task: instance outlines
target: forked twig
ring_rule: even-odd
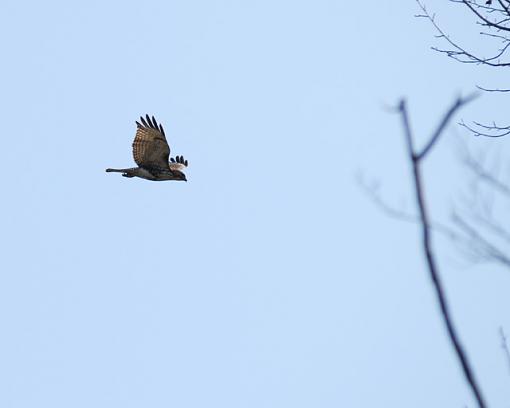
[[[440,308],[442,317],[450,340],[461,365],[465,378],[480,408],[486,407],[480,388],[475,378],[474,372],[468,359],[466,352],[461,344],[459,336],[454,326],[443,286],[432,247],[431,236],[431,227],[425,201],[425,197],[421,172],[421,164],[439,139],[450,120],[459,108],[473,100],[476,95],[472,95],[465,98],[458,98],[443,117],[438,126],[421,152],[416,151],[410,125],[407,107],[405,100],[401,100],[398,109],[402,120],[407,148],[408,157],[411,162],[415,193],[422,233],[422,244],[430,277],[432,281]]]

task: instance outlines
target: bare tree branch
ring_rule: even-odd
[[[463,63],[472,64],[478,64],[487,65],[493,67],[506,67],[510,66],[510,62],[499,61],[500,59],[508,50],[510,46],[510,38],[503,35],[481,32],[480,34],[492,37],[499,40],[504,44],[495,54],[490,57],[480,57],[471,52],[454,40],[442,29],[436,21],[435,14],[430,14],[425,5],[421,0],[415,0],[423,13],[415,16],[428,19],[438,33],[437,37],[444,40],[450,45],[451,49],[444,49],[436,47],[432,47],[433,50],[445,54],[449,57]],[[490,28],[493,27],[503,30],[501,27],[505,27],[510,32],[510,28],[503,25],[491,22],[491,25],[484,22],[482,23]],[[472,9],[475,6],[482,7],[473,2],[466,2]],[[449,0],[454,3],[465,3],[465,0]],[[498,10],[490,8],[493,12]]]
[[[411,163],[417,205],[421,224],[423,249],[425,256],[430,277],[433,283],[437,298],[448,335],[461,365],[466,380],[480,408],[486,407],[480,388],[476,380],[472,369],[453,323],[442,282],[440,277],[432,247],[430,222],[425,202],[423,183],[421,173],[421,163],[438,139],[450,119],[456,112],[461,107],[473,99],[473,96],[465,98],[458,98],[442,119],[438,127],[421,153],[416,153],[405,100],[400,101],[398,110],[400,113],[404,130],[408,156]]]
[[[494,92],[505,93],[510,92],[510,89],[502,88],[504,89],[498,88],[488,88],[482,87],[477,85],[477,88],[483,91],[488,92]]]
[[[378,193],[377,188],[378,186],[373,184],[369,185],[361,174],[358,174],[356,178],[359,185],[363,190],[382,211],[390,217],[402,221],[408,222],[415,223],[419,220],[417,215],[408,213],[401,210],[395,208],[383,200]]]
[[[454,223],[458,225],[468,236],[470,236],[477,245],[481,245],[480,252],[486,254],[486,260],[493,260],[498,262],[510,268],[510,258],[507,256],[493,244],[485,238],[473,227],[465,220],[461,218],[458,214],[454,214],[453,219]]]
[[[479,179],[491,185],[497,191],[509,197],[510,197],[510,188],[500,180],[493,175],[487,170],[477,161],[471,156],[465,153],[463,161]]]
[[[499,332],[501,340],[501,346],[504,352],[508,366],[509,371],[510,373],[510,352],[509,347],[507,342],[507,338],[503,329],[503,327],[499,327]]]
[[[510,28],[503,25],[501,25],[505,22],[504,20],[499,22],[493,22],[489,20],[486,18],[473,7],[472,2],[466,0],[462,0],[462,4],[463,3],[481,20],[490,27],[493,27],[503,31],[510,31]]]
[[[480,136],[492,138],[497,138],[506,136],[510,134],[510,126],[499,126],[494,123],[490,125],[486,125],[475,121],[472,123],[479,128],[478,129],[466,124],[462,119],[459,123],[459,125],[470,131],[475,136]]]
[[[451,118],[460,107],[461,106],[473,100],[477,95],[473,94],[463,99],[458,98],[454,104],[450,108],[446,113],[432,136],[427,144],[423,149],[421,153],[417,154],[416,160],[420,160],[426,156],[429,152],[431,148],[435,145],[442,133],[444,129],[449,122]]]
[[[376,187],[373,185],[369,185],[361,175],[357,175],[357,181],[359,185],[371,200],[388,216],[397,220],[415,224],[419,224],[421,220],[419,215],[407,212],[392,205],[385,201],[379,194]],[[462,235],[445,225],[437,222],[431,222],[429,226],[432,230],[437,232],[457,243],[467,245],[466,236]]]
[[[470,63],[481,64],[493,67],[505,68],[510,66],[510,62],[501,59],[507,55],[510,48],[510,2],[507,0],[482,0],[484,4],[480,4],[475,0],[450,0],[451,3],[456,3],[468,9],[476,19],[476,24],[482,26],[484,30],[478,33],[495,41],[499,44],[498,49],[489,57],[483,57],[472,51],[468,51],[466,47],[455,41],[435,22],[435,15],[429,13],[421,0],[416,0],[422,12],[420,16],[428,19],[439,34],[438,36],[449,44],[450,49],[444,49],[433,47],[433,49],[448,56],[462,63]],[[461,126],[473,133],[476,136],[481,136],[495,138],[502,137],[510,135],[510,126],[500,127],[493,125],[484,125],[478,122],[473,122],[472,126],[461,121]],[[488,92],[496,92],[503,93],[510,92],[510,89],[487,88],[479,86],[478,89]]]
[[[461,196],[461,206],[452,213],[452,220],[458,232],[466,238],[465,242],[471,252],[476,253],[478,258],[487,262],[496,262],[510,269],[510,257],[506,254],[510,254],[510,234],[508,230],[510,224],[505,223],[506,218],[494,212],[502,206],[495,207],[503,200],[510,203],[510,189],[498,175],[499,162],[491,157],[474,157],[466,146],[460,145],[458,150],[461,161],[471,174],[470,191]],[[490,167],[485,163],[490,159]]]

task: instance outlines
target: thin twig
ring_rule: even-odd
[[[464,0],[461,1],[481,20],[486,24],[491,27],[494,27],[500,30],[505,31],[510,31],[510,28],[491,21],[486,18],[475,9],[468,1]]]
[[[503,329],[503,327],[499,327],[499,332],[501,340],[501,346],[504,352],[508,366],[509,371],[510,373],[510,352],[509,347],[507,342],[507,338]]]
[[[510,267],[510,259],[499,249],[480,234],[476,230],[457,214],[454,213],[452,217],[454,223],[460,227],[467,234],[479,245],[482,245],[486,254],[487,259],[494,260],[502,264],[507,267]]]
[[[475,92],[467,97],[462,99],[458,98],[454,104],[450,108],[446,113],[432,136],[427,144],[423,149],[421,153],[417,154],[416,160],[420,160],[426,156],[429,152],[431,148],[435,145],[438,139],[441,135],[444,129],[449,122],[451,118],[458,109],[463,105],[471,101],[478,96]]]
[[[419,215],[407,212],[394,206],[387,202],[380,196],[375,188],[369,185],[361,175],[357,175],[357,181],[359,185],[367,195],[385,214],[394,219],[414,224],[419,224],[421,221]],[[466,237],[459,234],[455,231],[444,224],[437,222],[430,222],[430,228],[435,231],[455,242],[467,244]]]
[[[501,193],[510,197],[510,187],[509,187],[482,167],[483,166],[471,157],[466,155],[464,159],[464,162],[477,177],[493,187]]]
[[[477,85],[477,88],[483,91],[488,92],[494,92],[505,93],[510,92],[510,89],[502,88],[487,88],[480,86]]]
[[[436,47],[432,47],[433,50],[445,54],[449,57],[463,63],[470,64],[482,64],[494,67],[506,67],[510,66],[510,62],[503,62],[499,59],[505,54],[509,47],[508,38],[503,35],[483,32],[479,34],[496,37],[506,43],[495,54],[490,57],[480,57],[466,50],[465,48],[455,41],[436,23],[434,14],[430,14],[425,6],[420,0],[415,0],[423,13],[415,16],[428,19],[438,33],[436,37],[448,42],[453,49],[444,49]],[[474,7],[483,8],[482,6],[462,0],[449,0],[455,3],[462,3],[468,6],[479,18],[482,22],[481,24],[489,28],[494,27],[503,30],[510,31],[510,29],[502,25],[506,21],[504,20],[497,23],[492,23],[480,14]],[[498,11],[490,8],[485,11]]]

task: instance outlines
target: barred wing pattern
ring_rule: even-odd
[[[140,117],[141,123],[136,120],[137,128],[136,135],[132,145],[133,149],[133,158],[137,165],[152,172],[160,172],[169,170],[169,162],[170,148],[167,142],[164,130],[161,124],[158,125],[154,117],[150,118],[147,114],[146,118]]]

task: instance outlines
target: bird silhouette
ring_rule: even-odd
[[[132,146],[133,158],[138,167],[119,169],[108,168],[105,172],[117,172],[122,173],[122,176],[130,178],[137,177],[153,181],[176,180],[187,181],[186,177],[182,170],[188,166],[188,161],[184,159],[182,155],[170,158],[170,148],[165,136],[165,132],[161,124],[158,124],[153,116],[146,115],[145,118],[140,116],[140,122],[136,121],[137,129],[135,137]]]

